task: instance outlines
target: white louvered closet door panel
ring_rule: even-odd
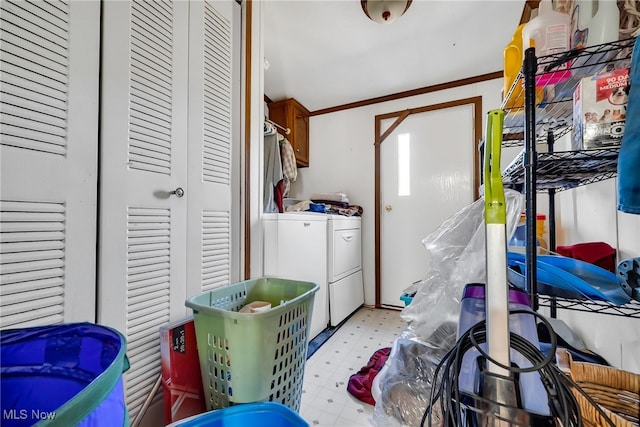
[[[125,334],[127,341],[127,353],[131,367],[125,375],[126,399],[131,419],[135,418],[157,379],[160,371],[159,328],[170,321],[185,317],[186,281],[185,263],[186,249],[186,203],[191,195],[186,181],[188,44],[189,3],[184,1],[136,1],[103,1],[103,45],[101,101],[101,205],[99,251],[99,321],[116,328]],[[184,196],[180,198],[170,193],[178,188],[184,189]]]
[[[36,1],[31,2],[3,0],[0,4],[0,196],[0,328],[15,328],[95,319],[96,214],[97,188],[98,94],[100,2]]]
[[[235,94],[232,80],[233,66],[233,31],[238,29],[234,24],[234,6],[238,14],[240,7],[233,0],[223,1],[192,1],[190,12],[189,121],[188,178],[190,193],[188,200],[188,221],[187,292],[190,297],[220,286],[228,285],[231,280],[231,190],[232,142],[232,107]]]

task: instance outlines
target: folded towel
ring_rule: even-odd
[[[626,115],[627,119],[618,158],[618,210],[628,213],[640,214],[640,174],[638,170],[640,166],[640,43],[637,37],[635,43],[630,68],[630,89]]]
[[[310,200],[314,201],[318,200],[331,201],[329,202],[349,203],[348,196],[344,193],[315,193],[310,196]]]

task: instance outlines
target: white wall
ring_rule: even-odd
[[[373,305],[375,300],[374,239],[374,115],[474,96],[483,96],[483,117],[489,110],[500,107],[501,79],[456,88],[312,117],[310,121],[310,167],[299,169],[298,179],[292,186],[290,197],[305,199],[313,192],[346,192],[351,203],[362,206],[364,210],[362,221],[363,253],[363,272],[365,287],[365,304]],[[563,245],[591,241],[604,241],[617,248],[621,259],[640,255],[640,217],[616,212],[616,197],[615,178],[607,181],[559,193],[556,198],[558,237],[557,244]],[[612,365],[634,372],[640,372],[640,330],[638,320],[616,316],[559,310],[558,317],[564,320],[582,339],[588,347],[605,357]],[[511,148],[503,150],[503,169],[522,148]],[[538,197],[538,212],[547,213],[547,197]],[[556,150],[569,149],[560,142]],[[415,236],[420,240],[426,236]]]
[[[290,197],[302,199],[307,199],[313,192],[344,192],[348,194],[351,204],[362,206],[364,211],[362,220],[363,258],[363,274],[365,286],[365,304],[373,305],[375,301],[374,246],[374,134],[375,116],[381,114],[475,96],[483,96],[483,116],[491,109],[500,108],[502,80],[484,82],[422,95],[311,117],[310,122],[310,167],[298,169],[298,178],[291,188]],[[426,236],[415,236],[420,240]]]

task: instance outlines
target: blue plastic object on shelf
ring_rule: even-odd
[[[537,255],[537,275],[539,292],[544,294],[569,298],[599,300],[609,302],[616,305],[623,305],[629,302],[630,298],[621,287],[615,274],[593,264],[567,257],[552,255]],[[508,252],[508,263],[510,267],[509,278],[517,277],[512,270],[514,266],[519,267],[520,274],[526,274],[525,255],[513,252]],[[524,285],[524,279],[522,283],[512,283],[520,288]]]
[[[237,405],[218,410],[211,411],[206,413],[173,423],[168,427],[271,427],[275,426],[282,427],[309,427],[309,424],[294,411],[288,407],[282,404],[274,402],[262,402],[260,403],[250,403]]]

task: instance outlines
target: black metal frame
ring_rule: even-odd
[[[615,69],[625,65],[630,59],[636,38],[632,38],[563,53],[536,58],[534,47],[525,51],[523,67],[511,88],[504,98],[503,107],[505,114],[503,137],[503,147],[524,146],[524,150],[503,172],[504,185],[525,192],[526,227],[525,251],[526,261],[526,289],[529,293],[535,311],[541,306],[550,307],[552,317],[556,316],[557,308],[588,312],[602,313],[627,317],[640,318],[640,303],[634,300],[623,306],[617,306],[601,301],[566,300],[537,294],[536,256],[536,215],[537,193],[543,191],[549,194],[549,250],[555,250],[555,196],[556,192],[616,177],[617,167],[618,147],[589,150],[554,152],[553,145],[556,140],[572,130],[572,102],[573,90],[582,77],[593,74],[594,67],[604,69],[612,64]],[[581,58],[579,67],[571,68],[571,78],[554,86],[554,99],[544,101],[544,105],[536,104],[536,73],[542,66],[545,73],[569,60]],[[538,143],[546,143],[548,153],[536,153]],[[519,107],[505,109],[506,100]],[[509,99],[516,92],[522,99]],[[524,91],[516,91],[516,85],[523,85]]]

